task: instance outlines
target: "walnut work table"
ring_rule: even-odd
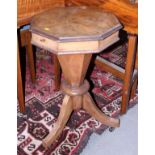
[[[32,44],[56,54],[60,63],[64,76],[64,80],[61,85],[61,89],[65,94],[58,118],[52,130],[49,134],[43,141],[43,146],[47,148],[56,140],[61,133],[65,126],[73,110],[76,110],[82,108],[86,110],[89,114],[97,120],[106,125],[112,127],[119,127],[119,119],[111,118],[107,116],[98,109],[95,104],[91,96],[88,91],[89,89],[89,84],[85,78],[86,73],[93,53],[97,53],[103,50],[113,44],[119,40],[118,34],[122,26],[121,25],[115,16],[102,10],[96,8],[84,7],[78,7],[56,8],[49,10],[38,15],[34,17],[31,22],[31,26],[32,38],[31,40]]]

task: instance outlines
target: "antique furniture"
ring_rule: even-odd
[[[30,39],[31,35],[28,30],[25,30],[24,33],[20,32],[20,29],[24,26],[29,24],[32,17],[37,14],[43,11],[50,9],[50,8],[64,6],[64,0],[35,0],[33,1],[29,0],[23,1],[25,0],[17,0],[17,18],[18,36],[18,41],[19,41],[17,49],[18,49],[17,54],[17,87],[18,99],[19,107],[21,112],[24,112],[25,107],[24,92],[22,84],[22,78],[20,62],[20,47],[23,46],[27,46],[28,59],[32,81],[34,82],[35,80],[35,74],[34,61],[32,48],[30,43]],[[55,78],[54,82],[55,86],[55,90],[57,90],[59,89],[60,81],[60,70],[57,58],[58,57],[54,56],[54,66]]]
[[[34,0],[33,2],[30,0],[25,1],[21,0],[17,0],[18,8],[18,25],[24,25],[29,24],[30,21],[33,16],[39,13],[54,7],[75,6],[79,6],[83,5],[88,6],[92,6],[99,7],[103,9],[111,12],[117,16],[122,23],[124,27],[124,29],[129,35],[128,45],[130,46],[128,51],[132,51],[133,47],[130,47],[132,46],[137,47],[135,45],[137,41],[138,29],[138,9],[137,11],[138,6],[136,2],[136,4],[132,4],[129,0],[79,0]],[[99,56],[94,63],[102,69],[106,71],[112,72],[115,75],[124,80],[124,85],[122,93],[124,93],[122,95],[121,112],[122,114],[126,112],[127,106],[128,100],[129,102],[130,93],[131,91],[131,96],[133,96],[137,87],[138,77],[138,52],[136,55],[136,61],[130,61],[135,59],[135,51],[134,49],[134,53],[127,52],[129,53],[127,57],[129,59],[126,67],[125,70],[123,70],[119,68],[122,72],[119,71],[111,67],[105,63],[100,61]],[[58,61],[56,57],[54,55],[54,60],[55,80],[55,88],[59,90],[60,82],[60,69]],[[135,41],[135,43],[132,41],[129,42],[130,39]],[[134,72],[133,69],[133,64],[134,66]],[[124,74],[126,71],[126,75]]]
[[[90,1],[84,0],[66,0],[66,6],[79,6],[83,5],[88,6],[95,6],[112,13],[116,15],[123,25],[125,27],[123,28],[128,34],[128,49],[126,65],[125,70],[109,62],[98,57],[97,58],[95,62],[96,65],[105,71],[113,73],[116,76],[122,79],[124,82],[122,94],[121,112],[122,114],[126,113],[127,107],[129,100],[130,96],[134,96],[137,87],[138,77],[138,59],[137,46],[138,26],[138,4],[136,3],[132,3],[128,0],[88,0]]]
[[[43,141],[43,145],[47,147],[56,140],[61,133],[71,114],[73,110],[76,110],[82,108],[86,110],[89,114],[99,121],[108,126],[115,127],[119,127],[119,119],[109,117],[104,114],[96,107],[94,102],[91,96],[88,91],[89,89],[89,84],[87,80],[84,80],[91,58],[93,53],[98,53],[119,40],[119,31],[122,27],[116,17],[110,13],[105,12],[100,9],[87,7],[67,7],[65,8],[54,8],[50,10],[33,17],[31,23],[32,41],[31,39],[32,44],[56,54],[60,63],[64,77],[64,80],[61,85],[61,89],[65,94],[58,118],[53,129],[47,137]]]
[[[138,23],[138,7],[137,3],[135,4],[131,4],[129,1],[125,0],[117,1],[119,0],[107,0],[101,5],[99,6],[105,10],[107,10],[115,14],[123,24],[124,25],[124,29],[128,34],[128,45],[127,58],[126,63],[125,70],[122,69],[117,66],[111,67],[111,63],[107,63],[106,61],[102,61],[99,57],[96,59],[96,65],[106,71],[109,71],[120,78],[124,81],[122,95],[121,112],[122,114],[126,113],[127,108],[130,97],[133,97],[135,93],[137,87],[138,79],[138,51],[137,47]]]
[[[20,49],[21,45],[25,44],[22,42],[21,41],[20,34],[20,30],[18,27],[17,32],[17,94],[19,106],[20,111],[23,112],[24,112],[25,108],[25,99],[23,87],[22,75],[21,66],[20,53]],[[30,71],[32,82],[35,82],[35,73],[34,60],[32,50],[32,46],[30,42],[31,35],[29,31],[26,35],[27,35],[25,42],[27,45],[27,51],[29,63]]]
[[[22,77],[21,70],[20,59],[19,46],[17,41],[17,92],[18,98],[19,108],[21,112],[24,112],[25,110],[25,102],[23,88]]]

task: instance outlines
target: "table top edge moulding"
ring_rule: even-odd
[[[54,8],[38,15],[32,18],[31,25],[30,29],[32,33],[32,44],[40,47],[59,55],[61,54],[80,53],[98,53],[119,40],[118,31],[123,27],[118,20],[113,14],[103,11],[102,9],[91,7],[81,6],[83,7],[76,7],[58,8]],[[50,20],[46,20],[50,17]],[[105,44],[109,46],[105,47]],[[65,32],[62,30],[65,29]],[[53,15],[57,14],[57,16]]]

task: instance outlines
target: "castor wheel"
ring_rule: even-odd
[[[109,127],[109,132],[112,132],[116,129],[114,127]]]

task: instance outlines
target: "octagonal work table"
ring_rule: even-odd
[[[83,7],[77,7],[55,8],[42,13],[36,16],[32,19],[31,24],[32,39],[31,41],[34,45],[47,50],[51,52],[56,54],[60,63],[64,76],[64,80],[61,85],[61,89],[63,90],[65,94],[58,118],[52,130],[49,134],[43,141],[44,147],[47,147],[55,141],[61,133],[65,126],[73,110],[76,110],[82,108],[86,110],[89,114],[97,120],[106,125],[112,127],[119,127],[119,119],[112,118],[107,116],[98,109],[95,104],[91,96],[88,91],[89,89],[89,84],[87,80],[85,80],[85,76],[93,53],[97,53],[102,51],[119,40],[118,34],[122,26],[114,15],[103,11],[99,9],[91,7],[81,6]]]

